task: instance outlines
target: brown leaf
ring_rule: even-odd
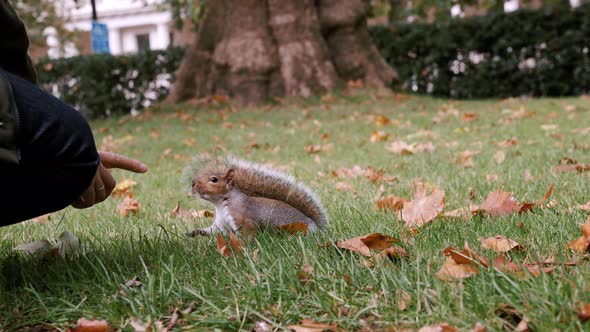
[[[588,171],[590,171],[590,165],[586,164],[580,164],[575,160],[568,158],[564,158],[560,160],[559,165],[554,167],[555,172],[571,172],[576,171],[574,172],[580,173]]]
[[[381,198],[377,199],[374,201],[377,208],[379,210],[385,211],[386,210],[392,210],[396,212],[402,210],[404,205],[406,202],[406,200],[402,198],[394,196],[395,195],[388,195],[388,196]]]
[[[485,267],[489,267],[489,263],[486,258],[481,257],[471,249],[467,242],[464,243],[464,248],[461,252],[457,250],[452,247],[448,247],[443,250],[443,254],[452,258],[459,264],[468,264],[476,266],[480,264]]]
[[[409,257],[409,256],[406,251],[402,247],[398,246],[394,246],[383,250],[378,254],[378,256],[383,257],[387,257],[392,260],[396,258],[405,257]]]
[[[481,239],[480,240],[483,248],[489,249],[494,251],[504,253],[502,252],[507,252],[513,250],[522,250],[525,248],[517,242],[500,235],[497,236]]]
[[[222,256],[227,257],[234,253],[240,252],[242,250],[244,245],[243,242],[236,237],[233,232],[229,232],[230,241],[226,243],[226,241],[221,233],[218,233],[217,238],[217,250]]]
[[[365,256],[369,257],[373,256],[372,250],[382,250],[391,247],[392,244],[398,242],[398,240],[392,237],[378,233],[371,234],[353,238],[338,242],[336,245],[340,248],[359,253]]]
[[[500,150],[497,150],[494,157],[498,164],[502,163],[505,159],[505,155],[504,151]]]
[[[578,315],[579,319],[583,322],[590,320],[590,302],[589,304],[585,304],[582,308],[578,313]]]
[[[412,201],[406,202],[403,206],[402,210],[398,212],[399,218],[404,221],[406,226],[413,227],[419,227],[431,221],[440,215],[444,209],[445,203],[445,195],[444,191],[438,189],[434,189],[431,195],[416,199]]]
[[[177,204],[174,209],[170,211],[170,215],[174,217],[179,218],[183,220],[186,220],[202,218],[214,218],[215,214],[213,211],[205,210],[195,211],[197,210],[184,210],[180,208],[180,202],[177,202]]]
[[[431,142],[421,143],[417,143],[409,144],[403,141],[397,140],[399,141],[392,142],[386,149],[391,152],[396,154],[405,155],[412,155],[416,153],[423,152],[433,152],[435,148]]]
[[[477,119],[477,114],[474,112],[464,112],[461,118],[464,122],[472,121]]]
[[[134,214],[138,212],[140,207],[138,202],[134,199],[129,197],[125,197],[125,198],[118,206],[118,210],[120,214],[126,217],[127,217],[131,214]]]
[[[409,293],[404,290],[397,289],[395,293],[395,300],[398,308],[403,311],[407,308],[411,300],[411,296]]]
[[[302,222],[295,222],[293,223],[285,224],[278,227],[281,230],[290,234],[304,233],[303,234],[303,235],[307,235],[308,231],[308,226],[306,223]]]
[[[464,221],[468,221],[472,219],[472,217],[476,214],[479,209],[479,208],[476,204],[470,203],[469,207],[457,209],[445,212],[442,215],[443,217],[451,219],[456,219]]]
[[[103,320],[89,320],[85,318],[81,318],[77,321],[77,325],[70,331],[75,332],[106,332],[111,330],[110,325],[107,321]]]
[[[355,188],[353,184],[348,182],[338,182],[335,184],[335,188],[340,191],[344,192],[353,191],[355,190]]]
[[[436,325],[426,326],[425,326],[419,329],[418,332],[459,332],[460,330],[454,327],[447,323],[440,323]]]
[[[469,246],[466,241],[463,251],[459,251],[451,247],[444,248],[443,253],[447,258],[443,266],[437,274],[438,278],[444,281],[451,281],[457,279],[464,279],[476,274],[479,272],[479,265],[483,265],[485,267],[489,266],[489,265],[486,259],[478,256]]]
[[[365,172],[365,177],[371,181],[372,183],[381,182],[393,182],[397,180],[397,176],[386,175],[384,170],[379,170],[374,168],[370,166],[368,166]]]
[[[390,123],[390,119],[382,115],[377,115],[375,118],[375,124],[378,126],[384,126]]]
[[[540,276],[541,272],[550,273],[557,268],[554,266],[548,266],[544,263],[528,263],[520,265],[513,262],[502,255],[500,255],[494,259],[493,266],[496,269],[503,272],[512,273],[516,273],[516,274],[524,277],[528,277],[529,275],[524,273],[525,268],[531,275],[536,277]]]
[[[111,194],[112,197],[133,196],[132,192],[132,188],[138,184],[134,181],[130,179],[126,179],[117,183]]]
[[[306,264],[301,267],[298,278],[303,285],[305,285],[312,281],[313,281],[312,275],[314,270],[312,266],[307,264]]]
[[[486,332],[487,329],[486,328],[482,323],[478,322],[477,322],[472,329],[471,332]]]
[[[582,232],[582,236],[575,240],[571,242],[568,246],[569,249],[573,250],[582,254],[587,253],[590,245],[590,215],[586,221],[581,227]]]
[[[455,163],[457,166],[461,166],[467,168],[474,167],[474,163],[472,159],[472,156],[476,155],[478,153],[468,150],[464,150],[466,151],[459,152],[456,159]]]
[[[335,324],[330,325],[330,324],[317,323],[310,319],[303,319],[300,325],[288,325],[287,327],[292,330],[296,332],[344,332],[344,330],[340,328]]]
[[[507,304],[502,304],[495,310],[495,314],[503,321],[505,330],[512,330],[521,332],[525,332],[530,331],[529,324],[529,319],[513,307]]]
[[[520,213],[528,212],[529,211],[536,207],[542,207],[545,203],[550,197],[554,189],[554,185],[552,183],[550,187],[542,199],[536,202],[528,203],[522,203],[519,212]]]
[[[590,212],[590,201],[589,201],[584,204],[579,205],[575,206],[575,209],[581,210],[583,211]]]
[[[498,190],[488,194],[488,195],[484,201],[480,206],[478,211],[492,217],[500,217],[508,215],[520,211],[520,206],[512,196],[512,193]]]
[[[389,134],[382,131],[373,131],[370,137],[370,142],[374,143],[388,140],[390,136]]]

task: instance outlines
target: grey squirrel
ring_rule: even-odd
[[[326,211],[315,193],[307,186],[295,180],[293,176],[284,173],[262,165],[235,158],[231,156],[213,157],[205,153],[196,157],[185,172],[190,180],[191,187],[189,195],[199,197],[212,203],[216,211],[214,223],[210,227],[194,230],[188,236],[203,235],[208,235],[219,232],[233,231],[256,232],[267,228],[271,229],[294,223],[305,223],[310,233],[323,228],[328,224],[328,217]]]

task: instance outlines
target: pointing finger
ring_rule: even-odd
[[[137,160],[132,159],[115,153],[109,152],[104,152],[100,151],[99,154],[101,159],[101,163],[107,168],[117,168],[126,170],[138,173],[145,173],[148,169],[146,165]]]

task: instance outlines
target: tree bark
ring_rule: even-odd
[[[187,51],[178,71],[175,85],[167,101],[177,102],[193,98],[201,98],[214,95],[225,95],[244,104],[259,103],[269,98],[281,96],[308,96],[334,89],[346,81],[360,79],[371,85],[383,86],[396,83],[397,75],[387,64],[372,43],[366,25],[367,6],[363,0],[352,0],[344,2],[336,0],[216,0],[209,3],[193,44]]]

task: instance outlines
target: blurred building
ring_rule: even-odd
[[[175,31],[172,26],[172,19],[170,11],[162,5],[163,0],[96,0],[96,8],[98,21],[107,25],[110,53],[116,55],[134,53],[144,50],[153,50],[164,49],[172,45],[185,45],[191,42],[193,34],[188,23],[183,31]],[[83,1],[75,2],[70,0],[62,2],[64,15],[68,21],[66,28],[78,32],[77,42],[60,49],[54,33],[51,29],[47,30],[47,41],[48,47],[47,54],[51,57],[65,57],[91,53],[91,47],[90,32],[92,24],[92,8],[89,1]]]

